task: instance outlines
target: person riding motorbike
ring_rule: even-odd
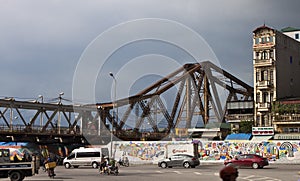
[[[129,166],[129,161],[128,157],[120,157],[119,162],[118,160],[119,165],[121,165],[127,167]]]
[[[50,167],[46,169],[48,173],[49,178],[50,177],[53,177],[57,175],[54,173],[54,167]],[[49,163],[48,164],[51,162],[54,162],[52,158],[51,159],[50,154],[45,161],[45,164]]]
[[[110,162],[108,158],[109,157],[106,157],[104,162],[102,166],[103,167],[99,166],[103,169],[99,172],[101,173],[110,175],[111,174],[118,175],[119,171],[118,172],[118,167],[116,162],[113,158]]]
[[[106,166],[107,168],[108,162],[108,157],[107,156],[105,157],[102,156],[101,158],[100,167],[99,168],[100,174],[104,173]]]

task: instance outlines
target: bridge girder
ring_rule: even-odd
[[[56,104],[24,101],[17,101],[12,98],[8,99],[0,99],[0,125],[2,129],[1,133],[10,133],[15,132],[15,127],[20,126],[20,132],[29,135],[41,134],[46,135],[77,135],[81,136],[96,135],[100,137],[109,137],[110,131],[109,127],[112,126],[115,128],[114,134],[118,137],[124,139],[124,135],[134,139],[140,139],[144,131],[151,132],[148,136],[154,139],[160,139],[166,136],[175,128],[192,128],[199,121],[205,125],[209,123],[213,118],[219,122],[223,122],[226,111],[226,103],[230,101],[245,101],[253,100],[253,88],[229,73],[210,62],[202,62],[200,63],[186,64],[175,71],[136,94],[127,98],[117,100],[114,102],[101,103],[86,105],[64,105],[60,103]],[[14,125],[14,114],[18,116],[21,121],[21,125]],[[28,118],[25,111],[31,110],[33,116]],[[117,111],[119,116],[115,116],[115,109],[121,109],[124,111]],[[220,95],[221,88],[226,95]],[[127,130],[130,126],[131,131]]]

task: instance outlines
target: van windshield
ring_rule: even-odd
[[[66,158],[71,159],[75,158],[75,154],[73,153],[72,153]]]

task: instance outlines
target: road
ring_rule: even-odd
[[[46,173],[42,171],[38,175],[31,177],[26,178],[25,180],[54,181],[83,181],[108,180],[137,181],[141,180],[146,181],[151,181],[172,180],[170,181],[200,180],[219,181],[219,171],[223,166],[219,164],[214,164],[210,165],[201,165],[198,167],[193,169],[175,168],[169,168],[165,169],[159,168],[155,165],[136,165],[128,167],[121,167],[119,176],[107,175],[100,175],[97,169],[93,169],[89,167],[83,167],[75,169],[66,169],[61,166],[57,167],[55,171],[57,175],[54,179],[49,179]],[[239,169],[239,174],[238,181],[297,181],[300,179],[300,175],[297,174],[300,170],[300,165],[279,164],[279,165],[272,164],[262,169],[258,169],[244,168]],[[5,180],[10,180],[8,179],[2,179]]]

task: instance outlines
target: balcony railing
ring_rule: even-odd
[[[262,87],[267,87],[271,85],[271,81],[267,80],[263,80],[265,81],[258,81],[256,84],[257,86]]]
[[[258,109],[269,109],[271,105],[269,102],[265,102],[267,103],[258,103]]]
[[[260,59],[256,58],[255,60],[254,58],[254,65],[255,67],[260,66],[268,66],[272,65],[272,64],[274,60],[272,59]]]
[[[289,114],[285,115],[275,115],[273,118],[273,122],[300,122],[300,114]]]
[[[245,115],[241,114],[229,114],[227,115],[226,116],[226,117],[228,121],[233,120],[253,120],[254,118],[253,114],[243,114]]]

